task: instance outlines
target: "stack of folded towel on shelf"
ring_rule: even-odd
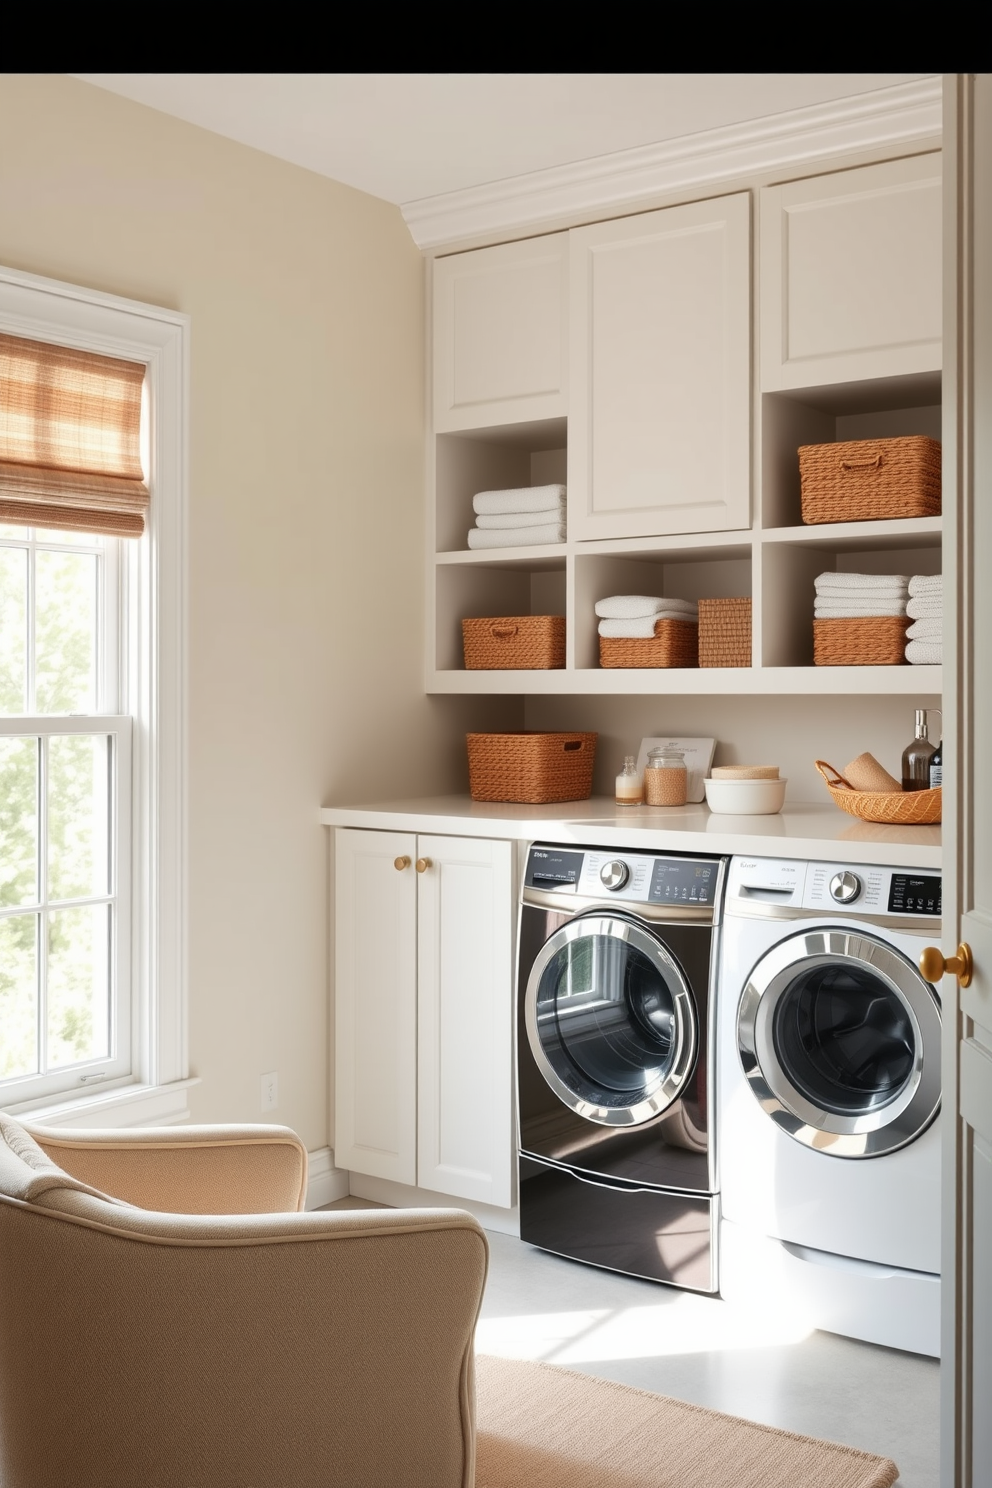
[[[909,601],[906,608],[907,616],[914,622],[907,630],[906,658],[909,663],[920,665],[942,665],[942,632],[943,598],[942,575],[914,575],[909,582]]]
[[[618,595],[598,601],[595,605],[595,614],[600,617],[598,629],[600,637],[615,638],[649,638],[655,635],[657,621],[673,619],[694,624],[698,623],[698,608],[696,602],[681,599],[635,595]]]
[[[540,486],[479,492],[473,498],[473,508],[476,514],[476,524],[468,533],[468,548],[473,549],[539,545],[564,541],[566,536],[566,487],[561,483]]]
[[[819,619],[840,619],[870,617],[905,617],[909,590],[909,580],[905,575],[864,574],[848,572],[826,572],[815,578],[815,599],[814,618]]]

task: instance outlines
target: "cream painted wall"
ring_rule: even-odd
[[[191,427],[189,759],[190,1022],[194,1120],[260,1120],[260,1074],[279,1071],[279,1119],[295,1127],[312,1149],[328,1142],[327,843],[316,817],[320,803],[448,789],[462,779],[465,729],[521,725],[516,700],[427,699],[422,692],[423,264],[396,207],[64,76],[0,77],[0,263],[185,311],[192,321]]]
[[[939,708],[941,698],[923,693],[915,697],[853,696],[700,697],[696,696],[528,698],[525,711],[526,728],[596,730],[599,734],[593,793],[610,794],[626,753],[637,752],[642,736],[711,737],[717,741],[715,764],[776,763],[788,782],[788,801],[829,803],[830,798],[812,763],[818,757],[840,769],[864,750],[873,753],[889,771],[899,777],[902,751],[914,736],[914,708]],[[931,737],[939,738],[939,719],[934,716]],[[852,822],[859,834],[864,828]]]

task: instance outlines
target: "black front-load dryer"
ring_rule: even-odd
[[[522,894],[517,1027],[521,1238],[542,1248],[599,1266],[704,1292],[716,1292],[716,1172],[712,1145],[710,1005],[725,859],[539,846],[530,849]]]

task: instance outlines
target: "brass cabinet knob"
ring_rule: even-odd
[[[421,857],[416,861],[416,868],[417,872],[422,874],[433,866],[431,858]]]
[[[966,987],[971,983],[973,972],[973,958],[970,946],[966,943],[960,943],[956,956],[945,959],[940,949],[936,947],[926,947],[919,956],[919,967],[924,977],[934,985],[946,974],[955,975],[961,987]]]
[[[411,865],[411,858],[407,855],[401,855],[394,859],[394,868],[399,871],[403,871]]]

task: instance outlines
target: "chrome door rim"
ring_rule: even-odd
[[[686,1085],[694,1067],[698,1044],[698,1027],[693,996],[681,968],[659,939],[640,923],[614,913],[594,912],[568,921],[546,941],[534,961],[527,984],[524,1001],[525,1026],[531,1053],[546,1083],[567,1107],[591,1122],[611,1127],[644,1125],[667,1111]],[[673,999],[677,1049],[668,1074],[653,1095],[625,1107],[608,1107],[591,1102],[572,1090],[560,1077],[549,1060],[541,1041],[537,1023],[537,997],[544,971],[557,954],[572,941],[597,935],[609,936],[630,943],[663,969]]]
[[[940,1107],[940,1010],[935,991],[897,950],[874,937],[838,928],[799,933],[779,943],[756,964],[742,993],[737,1022],[738,1052],[750,1089],[766,1114],[791,1137],[812,1149],[843,1158],[869,1158],[895,1151],[916,1139],[933,1121]],[[845,1115],[824,1110],[798,1090],[779,1060],[772,1033],[775,1010],[801,969],[840,964],[869,970],[893,993],[910,1019],[915,1043],[913,1068],[901,1088],[889,1101],[864,1114]]]

